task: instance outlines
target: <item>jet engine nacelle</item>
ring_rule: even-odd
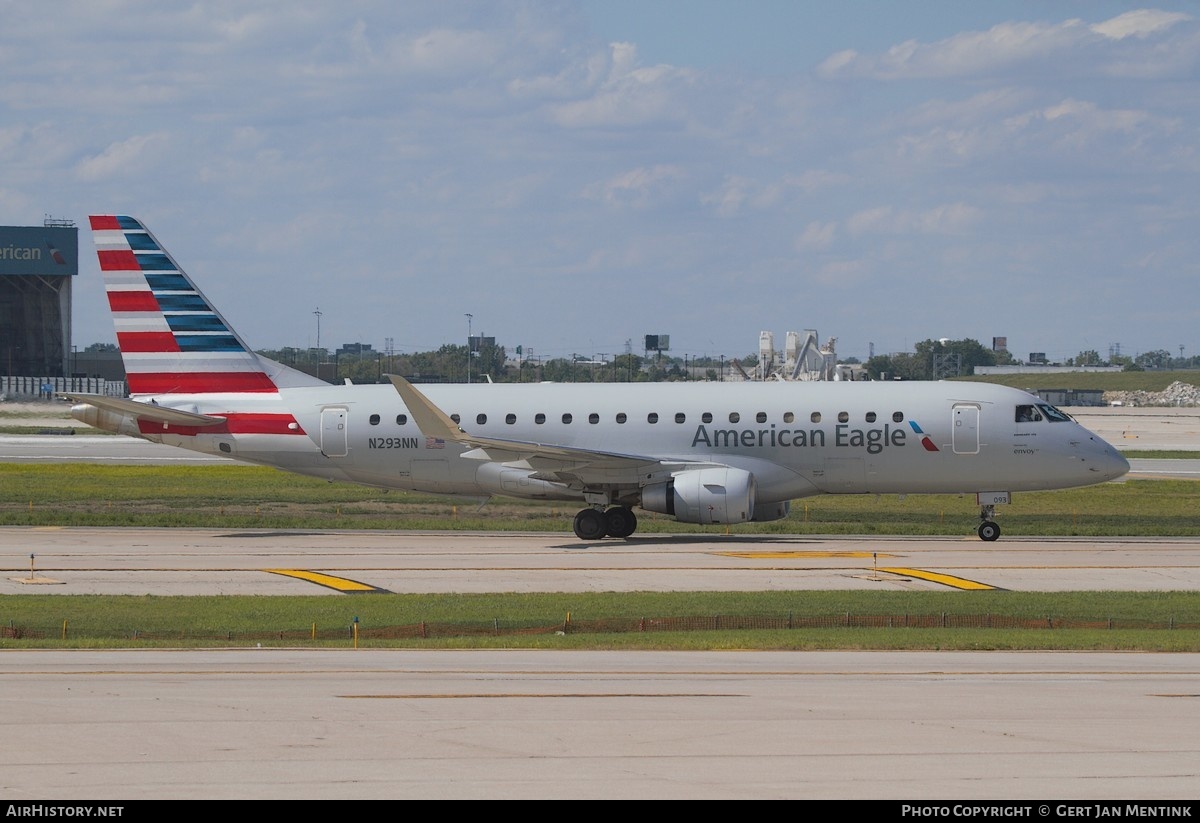
[[[682,522],[708,524],[747,522],[755,518],[756,483],[753,474],[744,470],[728,467],[712,467],[681,472],[665,483],[646,486],[642,492],[641,507],[649,511],[667,514]]]

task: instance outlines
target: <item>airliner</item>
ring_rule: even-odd
[[[128,397],[70,394],[73,418],[99,429],[332,481],[487,500],[493,496],[579,503],[572,530],[579,539],[630,538],[638,526],[635,509],[669,516],[678,522],[722,526],[780,520],[795,500],[822,494],[974,494],[979,507],[978,537],[987,542],[1000,537],[994,507],[1010,503],[1013,492],[1081,487],[1118,479],[1130,464],[1116,449],[1057,408],[1024,391],[987,383],[956,381],[795,381],[596,384],[538,383],[414,384],[397,374],[378,384],[333,385],[253,352],[141,221],[128,216],[96,215],[89,219],[127,377]]]

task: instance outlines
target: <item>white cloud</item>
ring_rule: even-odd
[[[587,89],[587,97],[553,107],[554,119],[560,125],[571,128],[628,126],[684,117],[684,101],[679,97],[680,87],[690,84],[694,78],[694,73],[669,66],[638,67],[636,48],[629,43],[612,43],[610,47],[610,57],[607,76],[593,89]]]
[[[664,191],[684,177],[683,169],[668,165],[660,165],[655,167],[631,169],[607,180],[591,184],[584,189],[583,196],[588,199],[597,200],[611,206],[630,206],[636,208],[643,208],[647,206]]]
[[[939,205],[925,210],[898,210],[886,205],[864,210],[851,216],[846,222],[848,231],[855,235],[890,235],[915,233],[929,235],[942,235],[959,233],[979,223],[983,215],[982,209],[962,202]]]
[[[169,138],[163,131],[147,134],[135,135],[119,142],[108,145],[100,154],[85,158],[77,164],[76,171],[79,178],[85,181],[93,181],[123,175],[134,175],[144,173],[152,164],[145,162],[151,157],[167,151]]]
[[[1097,74],[1106,73],[1105,62],[1125,59],[1117,53],[1104,50],[1101,45],[1133,37],[1144,39],[1166,34],[1178,24],[1194,20],[1190,15],[1139,9],[1091,26],[1076,18],[1053,23],[1017,21],[1004,22],[982,31],[965,32],[928,44],[913,39],[893,46],[883,53],[871,55],[845,49],[834,54],[818,65],[818,75],[829,78],[868,77],[884,80],[963,77],[1000,71],[1007,67],[1028,66],[1046,66],[1048,70],[1062,70],[1065,64],[1072,73],[1090,69]],[[1195,60],[1190,38],[1174,43],[1173,48],[1181,52],[1193,52],[1188,59]]]
[[[832,222],[814,222],[807,225],[796,241],[795,247],[799,251],[821,250],[829,248],[832,244],[837,232],[837,224]]]
[[[502,47],[491,34],[485,32],[440,28],[420,33],[413,37],[400,38],[391,43],[388,50],[389,70],[407,70],[439,74],[461,75],[480,71],[493,65],[502,51]]]
[[[817,169],[804,171],[797,174],[788,174],[777,180],[762,181],[743,175],[728,175],[715,190],[701,194],[699,200],[700,204],[713,208],[720,217],[733,217],[748,207],[760,212],[774,209],[787,202],[798,193],[808,194],[821,189],[843,184],[849,179],[845,175]]]
[[[1188,14],[1151,9],[1140,9],[1131,11],[1090,27],[1094,31],[1106,37],[1119,40],[1129,37],[1143,38],[1165,30],[1178,23],[1194,19]]]
[[[855,235],[871,233],[892,233],[899,230],[892,207],[883,206],[862,210],[852,215],[846,222],[847,229],[850,233]]]
[[[962,202],[941,205],[916,214],[913,219],[913,224],[916,230],[926,234],[955,234],[960,233],[980,223],[983,217],[983,211],[977,207]]]
[[[725,179],[720,187],[714,192],[705,194],[701,196],[700,202],[705,205],[714,207],[719,215],[726,217],[731,216],[739,212],[743,204],[750,195],[750,190],[754,187],[754,183],[750,179],[739,176],[730,176]]]
[[[819,73],[828,77],[847,76],[874,77],[878,79],[953,77],[979,73],[1017,62],[1044,58],[1057,53],[1077,38],[1077,32],[1087,32],[1080,20],[1070,20],[1057,24],[1033,23],[1003,23],[981,32],[966,32],[934,43],[924,44],[911,40],[892,47],[884,53],[873,56],[841,52],[819,66]]]

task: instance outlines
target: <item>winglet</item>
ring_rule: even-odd
[[[465,433],[453,420],[402,376],[386,375],[398,392],[420,430],[424,435],[462,443],[468,439]]]

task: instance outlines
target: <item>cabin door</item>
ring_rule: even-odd
[[[347,407],[326,407],[321,410],[321,452],[328,457],[345,457],[348,451],[347,438]]]
[[[980,408],[973,404],[956,404],[953,408],[953,422],[952,435],[953,451],[957,454],[979,454],[979,436],[978,431]]]

